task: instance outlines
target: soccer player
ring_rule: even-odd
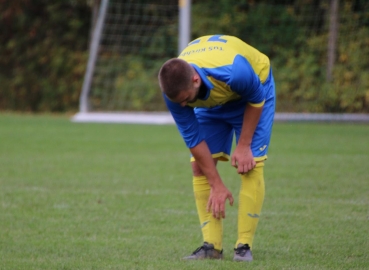
[[[264,177],[263,170],[269,146],[275,109],[275,85],[268,57],[236,37],[224,35],[212,35],[198,38],[192,42],[180,53],[179,57],[166,61],[160,69],[158,78],[165,102],[175,121],[178,129],[191,153],[191,161],[193,176],[193,190],[203,237],[203,245],[198,248],[189,256],[183,259],[223,259],[222,238],[223,231],[222,220],[225,216],[226,199],[233,205],[233,194],[227,189],[216,168],[217,161],[231,161],[241,179],[239,197],[238,220],[238,238],[235,244],[234,261],[251,261],[254,236],[260,215],[264,198]],[[236,147],[230,157],[234,135],[236,139]]]

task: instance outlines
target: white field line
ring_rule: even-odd
[[[71,121],[77,123],[121,123],[144,124],[174,124],[174,121],[170,113],[166,112],[120,112],[122,113],[114,112],[97,112],[83,113],[79,112],[71,118]],[[299,122],[303,121],[322,122],[369,122],[369,114],[344,114],[322,113],[276,113],[275,117],[275,121],[282,121],[280,122],[289,121],[295,121]]]

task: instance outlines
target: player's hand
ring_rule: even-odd
[[[233,154],[232,153],[231,162],[233,167],[237,168],[237,172],[240,174],[244,174],[256,167],[256,163],[255,161],[251,150],[250,147],[245,147],[237,146]]]
[[[214,217],[218,219],[223,218],[225,218],[225,204],[227,199],[228,199],[231,206],[233,205],[234,200],[232,194],[224,185],[225,184],[221,184],[211,188],[211,190],[207,206],[207,211],[210,212],[211,210],[213,217]]]

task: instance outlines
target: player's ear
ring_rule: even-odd
[[[192,79],[195,87],[200,87],[201,83],[201,79],[198,73],[196,73],[194,74]]]

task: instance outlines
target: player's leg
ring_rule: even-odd
[[[222,236],[223,232],[222,221],[221,219],[217,219],[213,217],[212,213],[207,211],[207,205],[210,193],[210,186],[207,179],[203,174],[197,164],[195,160],[191,162],[193,173],[193,189],[197,211],[203,238],[204,245],[198,249],[191,255],[184,259],[203,259],[207,258],[214,259],[222,259]],[[214,159],[214,162],[217,163],[217,159]]]
[[[241,184],[239,196],[238,223],[238,237],[235,248],[235,260],[241,260],[245,261],[252,260],[251,250],[263,203],[265,191],[264,178],[264,161],[267,157],[267,153],[269,146],[274,117],[275,106],[274,87],[273,77],[271,75],[267,88],[267,95],[262,114],[254,134],[251,147],[257,166],[247,174],[241,175]],[[236,142],[238,142],[242,126],[244,108],[239,107],[237,112],[233,106],[233,111],[228,114],[228,116],[235,129],[236,137]]]
[[[264,199],[265,190],[263,168],[265,163],[261,162],[258,162],[256,167],[252,170],[245,174],[241,175],[241,185],[239,195],[238,222],[238,238],[236,243],[234,260],[247,261],[252,261],[252,255],[251,251],[256,230],[261,212]]]
[[[193,187],[195,200],[203,238],[204,245],[198,249],[190,256],[185,259],[220,258],[222,257],[222,244],[223,228],[222,219],[217,219],[213,217],[212,213],[207,211],[207,205],[211,189],[207,179],[202,172],[192,156],[191,161],[193,173]],[[231,126],[222,122],[217,119],[213,119],[214,115],[205,110],[197,113],[198,120],[205,136],[205,140],[212,154],[215,164],[216,164],[218,160],[228,160],[231,148],[233,135],[233,131]]]
[[[265,193],[264,174],[264,161],[267,157],[267,150],[269,146],[273,119],[273,117],[263,117],[263,115],[256,129],[253,139],[251,147],[254,157],[257,162],[256,167],[252,170],[245,174],[241,175],[241,184],[239,196],[238,227],[238,239],[236,243],[236,249],[241,244],[247,244],[252,249],[254,237],[261,211]],[[267,112],[269,108],[268,107],[262,112]],[[239,135],[236,131],[236,140]]]

